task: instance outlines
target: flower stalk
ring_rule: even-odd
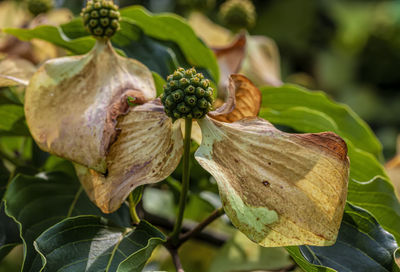
[[[132,224],[135,225],[139,224],[140,220],[139,216],[137,214],[136,207],[139,202],[140,202],[143,192],[144,186],[140,186],[137,188],[129,194],[128,200],[129,202],[129,208],[132,221]]]
[[[179,203],[179,209],[175,225],[170,237],[172,244],[177,244],[179,241],[179,233],[180,235],[182,225],[184,212],[186,204],[187,196],[189,188],[190,166],[189,167],[190,149],[191,140],[192,118],[185,118],[185,133],[184,146],[183,163],[182,186]]]

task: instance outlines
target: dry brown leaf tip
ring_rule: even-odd
[[[239,74],[232,74],[229,78],[229,84],[227,96],[225,104],[214,112],[210,112],[210,116],[215,119],[220,121],[227,122],[234,122],[242,119],[248,117],[257,117],[261,106],[261,102],[262,96],[260,91],[248,78],[243,75]]]

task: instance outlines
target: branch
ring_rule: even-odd
[[[208,230],[196,234],[192,237],[198,240],[203,241],[212,245],[219,247],[223,245],[230,237],[230,236],[221,233],[217,233],[213,231],[206,231]],[[165,229],[169,231],[173,229],[174,221],[164,217],[149,213],[143,209],[141,209],[141,218],[142,218],[148,221],[152,224]],[[186,233],[196,228],[197,224],[188,222],[185,222],[182,227],[182,232]]]
[[[208,217],[203,221],[199,223],[196,227],[191,230],[186,232],[179,237],[178,247],[185,242],[193,237],[197,236],[200,233],[210,224],[224,214],[224,211],[222,207],[218,209],[217,209]]]
[[[179,256],[176,249],[174,249],[167,247],[167,249],[168,249],[170,253],[177,272],[184,272]]]

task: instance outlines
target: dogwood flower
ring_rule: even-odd
[[[133,189],[141,185],[162,181],[175,170],[183,154],[183,138],[179,118],[196,121],[201,128],[202,140],[194,158],[215,178],[225,212],[235,226],[252,240],[263,246],[307,245],[330,245],[335,242],[340,224],[346,199],[349,164],[346,144],[340,137],[331,132],[304,134],[291,134],[280,131],[267,121],[257,117],[261,101],[261,93],[245,76],[237,74],[230,75],[226,103],[211,112],[212,90],[207,79],[193,69],[185,70],[181,68],[168,78],[168,84],[161,99],[157,98],[152,75],[146,66],[135,60],[119,56],[114,50],[107,37],[109,22],[103,29],[97,29],[94,22],[89,30],[99,37],[93,49],[85,55],[60,58],[49,60],[32,76],[26,89],[25,104],[26,120],[31,133],[38,146],[44,150],[74,162],[77,174],[89,198],[105,213],[111,213],[118,209]],[[101,1],[90,2],[100,14],[96,21],[111,13],[114,21],[118,14],[102,11]],[[113,10],[115,6],[109,5],[108,9]]]
[[[171,174],[177,166],[182,155],[183,141],[180,122],[174,122],[167,115],[163,106],[157,98],[151,72],[142,64],[137,61],[119,56],[107,41],[97,41],[96,45],[87,55],[61,58],[48,61],[32,77],[26,90],[25,109],[27,122],[34,139],[42,149],[75,162],[78,176],[90,199],[104,212],[109,213],[118,209],[130,192],[138,186],[161,181]],[[226,104],[197,121],[202,131],[202,143],[194,155],[202,167],[216,178],[225,212],[235,226],[255,242],[265,246],[277,246],[301,244],[328,245],[334,242],[339,228],[346,198],[348,171],[349,166],[346,147],[343,140],[331,132],[311,134],[290,134],[279,131],[267,121],[257,117],[260,100],[260,91],[243,75],[231,75],[228,95]],[[128,96],[133,97],[138,106],[130,107],[126,101]]]

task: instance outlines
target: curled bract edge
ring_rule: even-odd
[[[155,183],[165,179],[175,170],[179,163],[183,152],[183,140],[180,126],[180,122],[172,123],[171,119],[164,113],[164,110],[158,99],[133,108],[125,115],[119,117],[117,128],[120,132],[118,138],[111,146],[109,152],[106,157],[107,168],[108,172],[105,175],[99,172],[79,165],[75,165],[77,174],[90,198],[103,212],[108,213],[112,212],[118,209],[132,190],[139,186],[144,184]]]
[[[198,121],[202,131],[202,143],[194,155],[203,168],[213,175],[217,182],[222,202],[226,213],[236,227],[252,240],[260,245],[269,247],[295,245],[314,245],[321,246],[332,245],[336,240],[341,221],[346,200],[349,166],[346,143],[338,136],[330,132],[306,134],[291,134],[280,131],[267,121],[257,117],[247,118],[231,123],[221,122],[208,117]]]

